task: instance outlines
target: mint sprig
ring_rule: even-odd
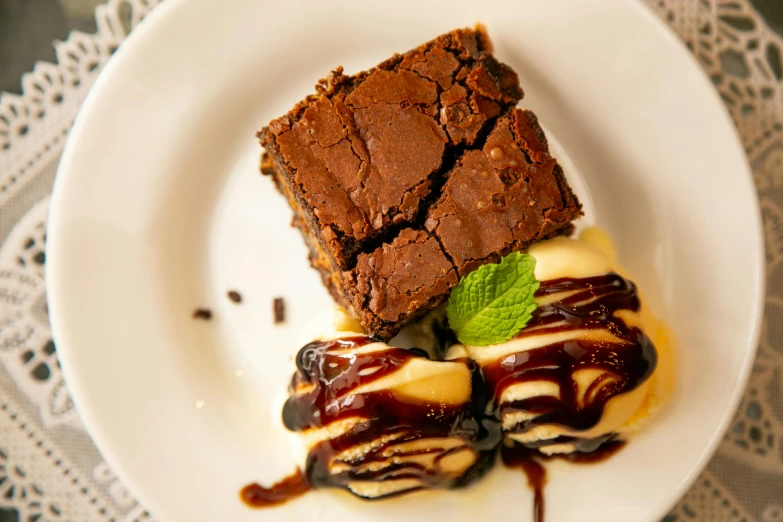
[[[529,321],[532,313],[537,307],[534,295],[539,286],[534,274],[536,259],[530,255],[515,252],[505,257],[498,264],[486,264],[464,277],[452,292],[446,310],[450,326],[455,331],[457,338],[461,343],[476,346],[484,346],[506,342],[519,332]]]

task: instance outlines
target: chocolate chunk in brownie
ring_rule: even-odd
[[[488,262],[495,262],[510,252],[523,250],[532,243],[554,234],[581,213],[581,207],[567,184],[562,170],[555,159],[550,156],[546,139],[534,113],[527,110],[517,109],[499,118],[481,150],[471,150],[464,153],[448,176],[439,198],[428,211],[425,226],[439,241],[461,276]]]
[[[343,75],[339,67],[317,86],[318,92],[297,105],[286,115],[273,121],[259,132],[260,141],[269,153],[264,171],[277,171],[276,183],[287,185],[301,208],[302,215],[334,265],[341,270],[352,268],[359,254],[375,247],[392,230],[398,230],[414,222],[423,210],[421,205],[430,195],[432,187],[439,184],[444,170],[444,159],[457,154],[464,146],[473,144],[488,123],[523,97],[514,71],[494,59],[487,34],[480,28],[452,31],[403,55],[397,55],[370,70],[351,76]]]

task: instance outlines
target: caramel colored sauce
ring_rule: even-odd
[[[259,508],[268,507],[281,504],[287,501],[300,496],[312,489],[311,485],[299,470],[275,484],[268,489],[256,483],[249,484],[240,490],[240,497],[242,501],[250,507]]]

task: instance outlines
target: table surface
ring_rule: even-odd
[[[71,31],[76,30],[92,33],[96,30],[94,10],[96,6],[106,0],[0,0],[0,92],[21,93],[20,79],[23,74],[32,70],[37,61],[56,61],[53,43],[58,40],[65,40]],[[751,0],[752,4],[764,18],[771,29],[783,36],[783,0]],[[22,522],[16,510],[0,508],[0,522]]]

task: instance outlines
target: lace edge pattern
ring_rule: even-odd
[[[57,158],[76,113],[102,68],[123,40],[161,0],[110,0],[95,9],[96,31],[93,35],[74,30],[66,40],[55,42],[57,63],[38,62],[32,72],[22,75],[22,95],[0,92],[0,206],[12,198],[35,174],[37,165]]]
[[[783,146],[783,39],[769,28],[748,0],[645,0],[648,5],[672,27],[697,60],[717,90],[735,125],[749,160],[758,192],[763,221],[766,252],[766,273],[768,280],[765,314],[758,354],[749,385],[734,419],[709,467],[664,521],[706,520],[720,522],[783,522],[783,359],[783,332],[780,328],[780,315],[783,308]]]
[[[89,440],[64,381],[49,323],[44,280],[46,225],[50,199],[46,197],[31,208],[11,231],[0,248],[0,369],[5,372],[0,381],[0,408],[6,415],[0,414],[0,503],[18,510],[22,520],[111,520],[127,522],[149,520],[149,516],[108,467]],[[63,428],[74,430],[64,444],[60,433]],[[15,404],[12,397],[20,397]]]
[[[130,496],[113,473],[101,469],[107,466],[101,461],[91,475],[85,473],[51,441],[26,411],[7,396],[0,398],[0,507],[8,507],[17,510],[19,521],[58,522],[83,522],[100,519],[121,522],[152,522],[150,514]]]
[[[695,57],[718,91],[738,130],[744,146],[751,159],[772,142],[780,139],[783,128],[783,62],[781,56],[783,52],[783,39],[769,28],[761,16],[752,6],[750,1],[724,0],[644,0],[675,31]]]

